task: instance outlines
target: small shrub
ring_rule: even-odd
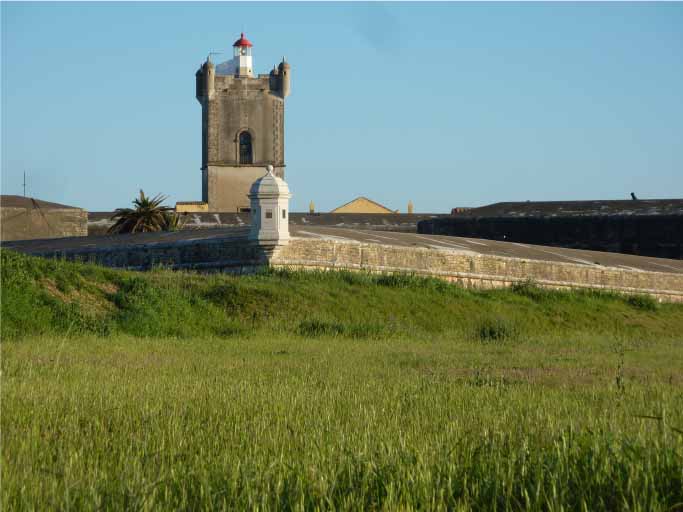
[[[267,267],[259,269],[253,275],[258,279],[268,279],[274,277],[276,277],[282,280],[286,280],[290,281],[299,280],[302,278],[311,277],[306,275],[306,273],[298,272],[288,267],[273,267],[267,266]],[[312,274],[316,272],[311,272]]]
[[[338,277],[345,283],[351,285],[366,285],[371,282],[370,275],[364,272],[338,271]]]
[[[115,331],[115,327],[109,318],[88,314],[84,311],[80,304],[75,302],[69,303],[63,303],[56,300],[54,308],[55,312],[53,323],[58,331],[71,334],[82,333],[80,334],[90,333],[101,336],[107,336],[111,334]]]
[[[221,283],[217,283],[201,294],[205,299],[212,303],[225,306],[233,307],[237,304],[238,289],[235,283],[229,282],[225,282]]]
[[[163,214],[163,219],[161,225],[161,229],[164,231],[170,231],[172,232],[182,230],[187,221],[187,214],[179,214],[175,212],[169,211],[164,211]]]
[[[647,311],[656,311],[659,305],[656,300],[652,297],[648,295],[630,295],[625,298],[625,302],[636,309]]]
[[[516,337],[516,329],[512,323],[502,318],[487,318],[478,325],[477,330],[477,336],[480,341],[484,343],[501,343]]]
[[[218,336],[224,338],[238,337],[242,337],[246,336],[249,332],[247,329],[236,322],[229,322],[225,324],[216,328],[215,333]]]
[[[441,279],[411,274],[398,273],[392,274],[383,274],[374,276],[374,283],[380,286],[395,288],[419,290],[430,290],[439,293],[451,293],[462,294],[464,290],[461,286],[456,286]]]
[[[301,321],[298,326],[297,333],[302,336],[309,337],[316,337],[329,336],[333,337],[340,336],[359,339],[374,338],[379,338],[383,336],[387,333],[387,329],[381,324],[358,323],[346,324],[339,322],[313,319]]]
[[[510,289],[514,294],[526,297],[536,302],[538,302],[556,298],[560,295],[560,292],[550,290],[542,288],[532,281],[528,280],[526,281],[517,283],[513,283],[510,287]]]
[[[120,308],[125,309],[141,302],[148,302],[150,297],[158,294],[158,290],[153,287],[148,280],[141,276],[131,276],[121,280],[118,291],[114,294],[113,299],[116,305]]]
[[[418,278],[412,275],[399,273],[395,273],[393,274],[383,274],[376,276],[375,281],[376,285],[394,288],[405,288],[416,287]]]
[[[310,337],[331,336],[336,336],[343,335],[345,331],[345,328],[343,324],[336,322],[329,322],[315,319],[313,320],[305,320],[300,322],[297,331],[302,336]]]

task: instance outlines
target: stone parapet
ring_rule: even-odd
[[[468,287],[483,288],[501,287],[530,280],[539,286],[556,289],[585,288],[608,290],[624,293],[639,293],[648,294],[664,301],[683,302],[683,274],[621,269],[586,265],[484,255],[468,254],[455,250],[441,250],[346,242],[331,240],[299,239],[291,239],[289,245],[281,249],[270,262],[272,266],[305,269],[342,269],[374,272],[405,273],[434,277],[461,284]]]

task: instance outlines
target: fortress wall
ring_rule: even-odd
[[[26,251],[34,255],[97,263],[111,267],[143,270],[162,265],[170,268],[217,272],[250,273],[267,265],[306,270],[345,270],[395,273],[399,272],[439,278],[468,287],[483,288],[501,287],[530,280],[543,287],[560,289],[589,288],[631,293],[648,294],[662,301],[683,302],[683,274],[623,269],[476,254],[468,251],[440,250],[322,239],[293,238],[288,245],[276,248],[261,247],[241,239],[216,239],[186,240],[169,243],[154,243],[93,248],[83,248],[60,251]]]
[[[594,215],[539,217],[459,217],[455,216],[430,219],[419,222],[417,227],[418,233],[469,237],[580,249],[614,252],[677,259],[683,259],[683,215],[630,215],[606,216]]]
[[[4,241],[83,236],[87,236],[87,229],[88,215],[86,211],[78,208],[65,208],[61,209],[12,207],[2,206],[0,210],[0,226],[1,230],[0,239]]]
[[[585,265],[510,258],[489,255],[469,254],[463,251],[442,251],[428,249],[344,242],[327,240],[293,239],[289,245],[278,249],[270,263],[275,266],[305,269],[335,269],[364,270],[374,272],[402,272],[434,277],[461,284],[467,287],[486,288],[509,286],[514,283],[530,280],[543,287],[560,289],[577,288],[590,288],[610,290],[626,293],[646,293],[664,301],[683,302],[683,275],[678,274],[619,269]]]
[[[177,241],[170,243],[156,243],[62,250],[22,251],[32,255],[78,262],[92,263],[114,268],[134,270],[148,270],[159,266],[180,270],[202,270],[240,272],[253,270],[253,268],[266,265],[273,249],[260,247],[242,240],[237,241],[221,239]]]

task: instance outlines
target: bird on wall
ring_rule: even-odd
[[[636,200],[638,199],[634,193],[632,191],[631,194],[631,198],[632,200]]]

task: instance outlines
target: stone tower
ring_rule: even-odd
[[[268,74],[254,75],[253,69],[252,44],[243,34],[233,45],[233,58],[215,66],[208,57],[196,73],[196,97],[202,107],[202,201],[208,204],[208,210],[215,212],[247,212],[250,208],[248,194],[252,183],[263,175],[263,166],[272,165],[276,176],[284,179],[284,104],[290,90],[290,65],[284,60]]]

